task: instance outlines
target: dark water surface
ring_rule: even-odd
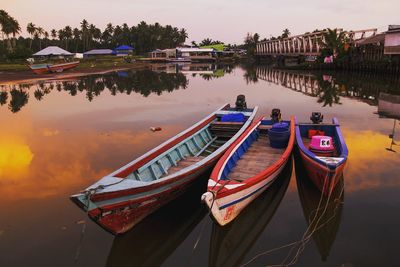
[[[246,263],[250,266],[264,266],[292,261],[297,266],[399,266],[400,216],[400,145],[399,125],[400,107],[400,78],[374,76],[363,74],[325,73],[315,74],[272,70],[262,66],[250,67],[220,67],[209,65],[190,65],[185,67],[167,66],[152,70],[124,72],[66,80],[24,85],[0,85],[0,266],[239,266]],[[200,203],[200,196],[205,189],[207,176],[202,177],[191,191],[150,216],[124,236],[114,237],[96,225],[68,199],[69,195],[77,192],[191,125],[227,102],[233,103],[238,94],[245,94],[249,106],[259,105],[259,115],[268,115],[273,107],[280,107],[285,118],[296,114],[300,120],[307,121],[311,111],[321,110],[327,121],[338,116],[350,153],[343,179],[344,192],[339,188],[321,218],[322,225],[302,247],[295,247],[289,255],[290,247],[268,253],[266,251],[300,240],[309,225],[309,219],[319,202],[319,194],[304,174],[298,161],[287,166],[284,172],[268,191],[257,199],[232,224],[219,228],[208,216],[206,207]],[[153,126],[160,126],[164,130],[153,133],[148,129]]]

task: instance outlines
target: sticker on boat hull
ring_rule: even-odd
[[[328,164],[337,164],[344,160],[344,158],[340,157],[325,157],[317,156],[316,158]]]

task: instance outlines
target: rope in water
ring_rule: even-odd
[[[121,179],[121,180],[114,183],[109,184],[105,185],[100,185],[94,188],[88,189],[81,192],[85,194],[86,200],[86,215],[89,216],[89,211],[90,201],[91,196],[97,193],[98,190],[107,188],[107,187],[115,185],[120,183],[126,179]],[[80,236],[79,243],[78,243],[75,255],[74,262],[74,266],[77,266],[79,259],[82,247],[83,242],[85,235],[87,226],[86,221],[83,221]]]
[[[224,180],[226,181],[222,184],[220,184],[216,183],[210,190],[207,190],[212,193],[213,196],[211,204],[208,210],[207,216],[209,217],[212,211],[212,208],[214,204],[216,196],[219,191],[224,188],[224,186],[230,182],[230,180]],[[201,229],[198,236],[197,236],[196,240],[192,249],[191,257],[189,258],[187,263],[186,266],[189,266],[190,260],[194,257],[192,257],[200,241],[204,231],[206,224],[207,220],[203,220],[202,224]],[[214,192],[214,188],[218,185],[222,186],[215,191]]]
[[[308,241],[309,241],[314,233],[323,227],[336,216],[337,208],[335,208],[333,215],[325,222],[321,224],[318,224],[324,215],[329,205],[329,201],[332,194],[329,194],[325,207],[321,207],[321,204],[324,197],[322,192],[321,194],[317,208],[310,212],[312,213],[316,211],[314,218],[311,220],[309,220],[309,225],[306,230],[301,239],[297,241],[280,246],[260,253],[256,255],[248,261],[239,266],[246,266],[248,265],[260,257],[285,248],[291,247],[290,251],[284,260],[278,265],[269,265],[269,267],[285,266],[289,266],[295,264]],[[300,245],[296,253],[293,258],[289,263],[285,264],[288,259],[292,253],[293,249],[300,244]],[[326,176],[325,176],[323,188],[325,188],[329,173],[328,172]],[[344,191],[344,183],[341,188],[340,187],[341,192],[338,198],[340,198]],[[323,208],[323,211],[319,217],[317,217],[318,211]],[[312,231],[310,231],[311,227],[313,226],[316,219],[318,219]],[[348,167],[348,163],[346,167]]]
[[[322,212],[319,217],[317,217],[318,213],[321,208],[320,207],[321,201],[323,197],[323,193],[321,195],[320,201],[316,209],[312,210],[310,216],[314,212],[316,212],[314,218],[311,220],[309,220],[309,226],[306,231],[303,237],[300,241],[300,244],[294,256],[290,262],[285,263],[289,256],[289,254],[285,259],[280,265],[271,265],[270,267],[275,266],[273,267],[280,266],[290,266],[295,264],[299,258],[299,257],[304,250],[306,245],[310,240],[313,234],[317,231],[322,228],[330,221],[335,217],[338,209],[339,205],[336,206],[334,210],[333,215],[324,222],[325,223],[320,224],[321,220],[325,214],[329,205],[330,197],[331,199],[332,194],[329,194],[327,200],[326,198],[326,203]],[[341,197],[344,192],[344,184],[341,185],[339,196],[335,200],[335,202],[340,201]],[[314,223],[317,218],[318,219],[315,225],[314,229],[307,234],[307,233],[310,228]],[[326,186],[325,182],[329,179],[325,179],[323,188]],[[294,247],[293,246],[289,253],[292,252]],[[345,168],[348,169],[348,163]]]

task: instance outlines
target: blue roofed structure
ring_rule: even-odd
[[[126,45],[123,45],[116,47],[114,50],[117,55],[126,55],[133,52],[134,48],[130,46]]]

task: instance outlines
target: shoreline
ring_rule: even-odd
[[[112,72],[125,70],[136,69],[143,69],[150,66],[150,64],[146,62],[136,62],[128,65],[120,66],[108,66],[88,67],[78,68],[59,73],[53,73],[38,75],[29,70],[25,70],[21,71],[20,70],[12,71],[0,71],[0,85],[12,85],[24,83],[34,83],[42,81],[61,80],[65,79],[78,78],[84,76],[99,74],[104,74]]]

